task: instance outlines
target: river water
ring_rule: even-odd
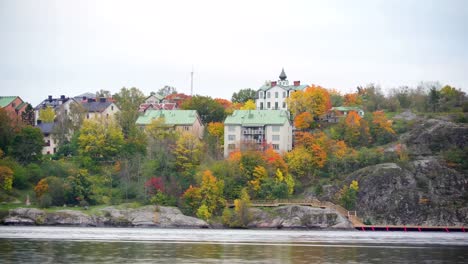
[[[369,232],[353,231],[294,231],[272,230],[233,230],[187,229],[123,228],[46,227],[26,227],[0,226],[0,263],[173,263],[344,263],[468,263],[468,233]]]

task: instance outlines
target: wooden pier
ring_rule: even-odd
[[[299,199],[278,199],[274,200],[251,200],[251,207],[275,207],[291,205],[309,206],[324,209],[328,208],[336,211],[351,222],[355,229],[361,231],[388,231],[417,232],[467,232],[468,229],[463,226],[424,226],[402,225],[365,225],[360,217],[359,219],[356,211],[349,211],[342,207],[331,202],[323,202],[316,199],[309,200]],[[227,201],[227,206],[231,208],[234,207],[234,201]]]

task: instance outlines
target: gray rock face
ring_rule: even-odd
[[[352,227],[351,223],[334,210],[328,209],[314,208],[307,206],[295,206],[283,206],[276,208],[269,212],[258,209],[251,209],[254,220],[249,223],[248,227],[253,228],[342,228],[347,229]]]
[[[359,188],[357,205],[358,215],[364,219],[369,219],[375,224],[385,224],[432,225],[468,225],[468,197],[467,193],[468,185],[468,180],[466,176],[446,166],[434,157],[428,158],[411,162],[404,168],[394,163],[381,164],[364,168],[349,175],[346,181],[358,180]]]
[[[414,156],[426,156],[434,155],[442,150],[448,149],[452,147],[456,147],[461,148],[465,147],[468,141],[468,124],[463,124],[455,123],[443,120],[435,119],[429,119],[419,124],[402,138],[402,140],[408,147],[409,153]]]
[[[19,208],[10,210],[9,215],[3,220],[4,224],[11,225],[66,225],[89,226],[141,226],[164,227],[205,228],[209,225],[204,221],[196,218],[183,215],[178,208],[168,207],[144,206],[146,207],[120,209],[113,207],[107,207],[100,210],[94,215],[89,215],[79,211],[69,210],[61,210],[54,212],[46,212],[42,210],[29,208]]]

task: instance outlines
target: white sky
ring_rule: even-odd
[[[258,89],[266,79],[276,80],[283,66],[290,81],[299,80],[308,84],[316,84],[346,92],[354,91],[356,86],[375,82],[385,89],[402,85],[414,86],[421,81],[436,81],[468,90],[468,1],[390,1],[200,1],[49,1],[45,0],[17,1],[0,0],[0,95],[18,95],[35,105],[50,94],[56,97],[62,94],[69,96],[105,89],[115,93],[122,87],[137,87],[147,94],[166,85],[175,86],[179,92],[190,93],[190,72],[193,64],[195,70],[194,93],[230,99],[233,92],[243,88]]]

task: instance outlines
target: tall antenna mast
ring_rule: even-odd
[[[191,94],[189,95],[193,96],[193,77],[194,73],[193,66],[192,64],[191,79]]]

